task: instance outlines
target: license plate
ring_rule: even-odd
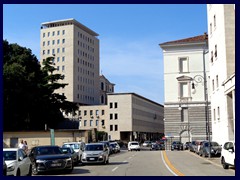
[[[57,167],[61,166],[61,163],[57,163],[55,164],[51,164],[51,167]]]
[[[95,160],[95,158],[89,158],[89,160]]]

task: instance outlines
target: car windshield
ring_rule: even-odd
[[[17,153],[16,151],[3,151],[3,156],[6,162],[7,161],[16,160],[17,156],[16,152]]]
[[[62,152],[59,147],[38,147],[36,148],[37,154],[38,155],[45,155],[58,154],[62,154]]]
[[[69,148],[61,148],[62,152],[65,153],[71,153],[71,149]]]
[[[85,151],[102,151],[103,149],[103,145],[86,145],[85,147]]]
[[[216,142],[211,142],[211,146],[218,146],[220,145]],[[209,146],[209,142],[205,143],[205,146],[208,147]]]
[[[131,145],[140,145],[137,143],[131,143]]]
[[[76,144],[72,143],[74,144],[65,144],[61,147],[72,147],[74,149],[78,149],[76,150],[80,149],[80,144]]]

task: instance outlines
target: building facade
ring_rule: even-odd
[[[209,51],[210,55],[209,57],[210,79],[210,92],[212,103],[211,109],[212,115],[212,136],[213,140],[218,142],[222,144],[226,141],[235,140],[235,8],[234,4],[208,4],[207,8],[209,43]]]
[[[99,104],[99,39],[97,38],[98,34],[74,19],[68,19],[64,20],[46,22],[41,24],[40,41],[40,62],[41,62],[48,57],[54,57],[55,68],[57,69],[57,73],[64,75],[64,80],[63,78],[62,83],[67,83],[68,85],[61,89],[57,90],[57,93],[64,94],[67,98],[68,101],[75,102],[81,104]]]
[[[164,130],[163,115],[163,106],[157,103],[138,95],[134,93],[109,93],[107,99],[107,105],[91,106],[79,106],[80,116],[81,116],[79,130],[87,130],[95,129],[98,131],[105,131],[108,135],[108,140],[118,140],[127,141],[136,140],[140,141],[148,139],[158,139],[162,135]]]
[[[114,88],[115,84],[111,83],[104,75],[100,75],[100,104],[107,104],[107,93],[114,93]]]
[[[207,34],[202,35],[179,40],[167,42],[159,44],[163,51],[164,71],[164,120],[164,132],[167,139],[183,141],[183,143],[194,140],[204,140],[208,139],[211,131],[210,99],[207,91],[209,79],[208,58]]]

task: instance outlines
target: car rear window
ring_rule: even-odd
[[[140,145],[137,143],[131,143],[131,145]]]

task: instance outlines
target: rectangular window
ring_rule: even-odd
[[[216,58],[217,56],[217,45],[215,45],[215,53],[214,54]]]
[[[50,45],[50,41],[47,41],[47,45],[49,46]]]
[[[59,66],[57,66],[57,71],[59,71]]]
[[[216,112],[214,108],[213,110],[213,118],[215,122],[216,120]]]
[[[43,56],[45,54],[45,50],[43,50]]]
[[[188,83],[186,82],[181,82],[180,85],[180,95],[181,99],[183,97],[189,97],[189,92]]]
[[[43,46],[45,46],[45,41],[43,41]]]
[[[181,115],[181,122],[188,122],[188,109],[186,108],[182,108]]]
[[[59,62],[60,58],[61,57],[57,57],[57,62]]]
[[[214,17],[214,28],[216,28],[216,15],[214,15],[213,19]]]
[[[105,113],[104,109],[103,111],[102,109],[102,115],[106,114]]]
[[[59,38],[57,41],[57,44],[61,43],[60,42]]]
[[[87,120],[84,120],[84,126],[87,126]]]
[[[66,43],[65,42],[65,39],[62,39],[62,44]]]
[[[50,36],[50,32],[48,32],[48,38]]]
[[[214,78],[212,81],[212,91],[216,90],[215,89],[214,85],[215,87]]]
[[[90,120],[90,126],[93,126],[93,120]]]
[[[55,31],[53,31],[52,34],[53,37],[55,35]]]
[[[65,52],[65,48],[62,48],[62,52],[64,53]]]
[[[90,115],[93,115],[93,110],[90,110]]]
[[[52,45],[56,44],[55,43],[55,40],[52,40]]]
[[[213,51],[211,51],[211,63],[213,63]]]
[[[118,125],[115,125],[115,131],[118,131]]]
[[[98,116],[99,115],[99,111],[97,109],[96,111],[96,115]]]
[[[48,54],[50,54],[50,50],[48,48],[47,53]]]
[[[110,120],[114,119],[113,118],[113,114],[110,114]]]
[[[45,37],[45,33],[43,33],[43,39]]]
[[[84,116],[88,115],[87,114],[87,110],[84,110]]]
[[[113,131],[113,125],[110,125],[110,131]]]
[[[98,126],[98,120],[96,120],[96,126]]]
[[[78,116],[81,116],[81,111],[79,109],[78,114]]]
[[[110,108],[113,108],[113,103],[110,103]]]
[[[219,121],[220,119],[220,107],[218,107],[217,110],[217,117]]]
[[[65,66],[62,66],[62,70],[64,73],[65,69]]]
[[[58,29],[57,34],[58,35],[60,35],[60,31]]]
[[[118,105],[116,101],[114,104],[115,109],[116,108],[118,108]]]
[[[212,34],[212,23],[210,23],[210,34]]]
[[[57,53],[61,52],[60,51],[60,48],[57,48]]]
[[[62,35],[66,34],[65,33],[65,30],[62,30]]]
[[[63,63],[65,61],[65,57],[63,55],[62,60]]]
[[[55,49],[52,49],[52,54],[55,54]]]
[[[220,87],[219,86],[218,75],[216,75],[216,88]]]
[[[179,58],[179,71],[180,73],[189,72],[188,63],[188,58],[186,57],[183,57]]]
[[[116,112],[114,115],[115,120],[116,119],[118,119],[118,114]]]
[[[101,122],[102,126],[106,125],[105,124],[105,121],[103,119]]]

